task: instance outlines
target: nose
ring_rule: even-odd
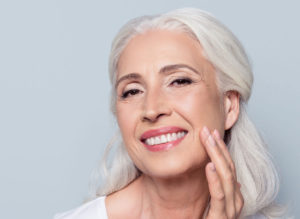
[[[155,90],[151,92],[148,92],[145,98],[143,106],[142,121],[146,121],[152,123],[157,121],[162,117],[171,115],[172,110],[171,109],[170,103],[164,94],[158,90]]]

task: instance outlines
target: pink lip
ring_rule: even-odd
[[[142,134],[141,138],[140,138],[143,143],[144,146],[149,150],[154,152],[156,151],[167,150],[177,145],[184,139],[186,135],[181,138],[177,139],[177,140],[161,144],[155,145],[149,145],[145,144],[144,140],[151,137],[158,136],[164,134],[171,133],[175,133],[181,131],[187,132],[183,129],[178,127],[162,127],[164,128],[149,130]]]
[[[163,127],[158,129],[154,129],[147,131],[142,134],[140,139],[143,140],[144,140],[151,137],[158,136],[164,134],[172,133],[182,131],[187,131],[179,127],[171,126],[169,127]]]

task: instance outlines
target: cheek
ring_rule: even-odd
[[[132,104],[117,104],[116,108],[116,112],[118,124],[124,141],[125,141],[125,145],[129,138],[130,136],[134,136],[135,124],[137,113],[134,112],[134,107],[132,107]]]
[[[183,117],[198,131],[200,131],[204,125],[211,129],[215,129],[221,130],[224,125],[224,117],[221,108],[220,100],[219,96],[212,92],[208,92],[208,90],[200,89],[192,89],[188,92],[178,97],[173,102],[178,114]]]
[[[136,140],[136,129],[138,128],[140,119],[140,112],[141,112],[137,104],[125,103],[126,104],[122,103],[116,106],[116,112],[118,124],[121,132],[123,142],[124,142],[127,151],[131,159],[138,168],[142,170],[145,170],[144,163],[145,161],[143,160],[145,156],[142,148]]]

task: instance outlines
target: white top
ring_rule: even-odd
[[[93,200],[84,204],[79,207],[69,211],[55,215],[53,219],[108,219],[108,218],[105,205],[105,200],[106,196],[102,196],[95,199]],[[254,214],[256,215],[249,216],[244,219],[266,219],[266,217],[260,214]]]
[[[72,210],[62,213],[58,214],[54,216],[54,219],[108,219],[108,218],[105,205],[105,197],[107,196],[101,196],[76,208]]]

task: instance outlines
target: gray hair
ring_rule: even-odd
[[[274,201],[279,189],[279,178],[265,144],[258,132],[246,113],[246,105],[250,97],[253,81],[253,73],[247,56],[241,44],[233,33],[211,15],[199,9],[187,8],[172,11],[164,14],[153,16],[146,16],[135,18],[123,26],[115,38],[112,44],[109,66],[110,79],[112,84],[111,101],[111,110],[115,115],[115,103],[116,99],[115,86],[117,71],[118,60],[123,50],[131,39],[135,36],[146,32],[152,29],[171,30],[184,32],[194,38],[201,43],[206,59],[212,63],[216,70],[218,88],[221,93],[229,91],[237,91],[240,95],[240,112],[238,120],[232,128],[226,132],[226,143],[236,167],[237,177],[242,186],[241,189],[245,202],[242,212],[242,217],[254,214],[260,212],[268,218],[275,218],[282,214],[283,210],[275,205]],[[112,193],[121,189],[138,177],[140,173],[130,158],[122,142],[120,133],[119,132],[106,149],[101,165],[94,173],[91,182],[91,198]],[[109,155],[115,144],[115,151]],[[99,186],[100,176],[103,183]]]

